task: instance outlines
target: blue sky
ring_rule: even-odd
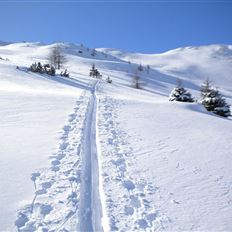
[[[232,1],[203,0],[201,1],[176,1],[172,0],[166,1],[135,1],[131,0],[123,1],[112,0],[106,1],[53,1],[55,0],[47,1],[8,1],[0,0],[0,40],[7,41],[41,41],[47,43],[62,41],[82,43],[90,47],[104,47],[119,48],[128,51],[134,51],[148,53],[156,53],[179,47],[188,46],[193,46],[217,43],[224,44],[232,44]]]

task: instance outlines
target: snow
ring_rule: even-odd
[[[97,49],[93,57],[92,50],[82,45],[67,43],[58,43],[63,48],[69,61],[66,65],[70,74],[70,79],[58,76],[52,77],[28,72],[26,68],[33,62],[46,62],[50,49],[57,44],[47,45],[40,43],[1,43],[0,56],[5,59],[0,60],[0,157],[0,203],[1,207],[0,218],[0,230],[43,231],[61,230],[66,231],[83,230],[87,228],[91,230],[110,231],[116,230],[125,231],[180,231],[201,230],[228,231],[232,230],[231,216],[232,212],[231,145],[231,133],[232,129],[231,118],[224,118],[209,112],[199,103],[168,102],[170,92],[175,87],[177,78],[181,79],[184,85],[196,99],[200,97],[200,86],[206,78],[210,78],[225,96],[228,103],[232,103],[231,75],[232,45],[215,45],[180,48],[161,54],[143,54],[127,53],[111,49]],[[148,73],[145,66],[143,71],[139,73],[141,89],[135,89],[132,82],[139,64],[151,66]],[[94,87],[96,81],[88,76],[89,70],[94,63],[104,78]],[[105,82],[108,75],[113,80],[112,85]]]
[[[83,90],[70,87],[39,76],[16,70],[14,65],[9,61],[2,61],[0,65],[1,87],[1,99],[0,103],[1,113],[0,122],[1,128],[0,133],[1,155],[0,168],[1,184],[0,191],[1,207],[0,220],[1,230],[13,230],[17,210],[27,202],[31,202],[34,190],[33,182],[30,179],[31,174],[37,170],[49,166],[49,162],[48,158],[56,151],[59,138],[59,133],[76,100],[81,94]],[[24,49],[19,54],[15,52],[14,60],[23,62],[22,56]],[[8,53],[14,53],[10,48]]]
[[[112,215],[111,230],[115,228],[121,228],[126,231],[147,228],[154,228],[158,230],[174,231],[185,230],[231,230],[231,179],[230,175],[231,171],[230,155],[231,147],[230,139],[231,133],[231,121],[223,119],[208,113],[199,105],[195,103],[172,103],[156,101],[150,102],[138,102],[130,99],[117,100],[117,98],[110,101],[115,101],[117,114],[111,119],[114,123],[108,130],[108,135],[104,130],[102,138],[106,153],[103,149],[104,164],[107,171],[104,175],[105,181],[105,187],[109,193],[108,198],[108,206],[109,214]],[[128,91],[122,88],[120,93],[127,95]],[[150,214],[156,215],[154,220],[149,220]],[[147,194],[147,188],[151,188],[151,195]],[[141,203],[148,202],[147,208]],[[129,178],[129,184],[124,184]],[[111,149],[107,143],[112,144]]]
[[[127,61],[131,61],[133,63],[141,64],[145,66],[149,64],[152,69],[167,75],[166,76],[162,75],[159,79],[159,73],[153,74],[155,77],[154,79],[158,80],[163,79],[162,82],[167,81],[167,83],[173,83],[174,77],[179,78],[183,81],[184,85],[188,88],[195,89],[201,84],[203,80],[209,79],[214,82],[217,87],[222,88],[226,95],[230,95],[231,90],[231,85],[227,85],[231,80],[232,65],[231,67],[232,57],[232,49],[231,45],[207,45],[209,46],[189,47],[180,48],[173,50],[160,54],[148,54],[132,53],[124,52],[113,49],[99,49],[99,51],[105,52],[115,56],[123,60]]]

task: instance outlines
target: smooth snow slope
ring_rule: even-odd
[[[199,104],[173,103],[168,102],[168,95],[179,77],[185,85],[198,98],[200,84],[207,78],[213,80],[227,98],[228,103],[232,103],[231,74],[232,60],[231,45],[214,45],[199,47],[190,47],[178,49],[161,54],[148,55],[119,52],[111,49],[97,49],[95,56],[91,56],[92,50],[83,46],[67,43],[60,43],[66,53],[68,61],[66,65],[71,74],[69,79],[58,76],[52,77],[26,72],[26,68],[33,62],[37,61],[47,62],[48,51],[57,44],[45,45],[38,43],[17,43],[0,45],[0,91],[0,142],[1,146],[0,173],[0,204],[2,208],[0,215],[0,230],[27,229],[31,230],[44,229],[64,229],[71,231],[79,227],[79,214],[82,168],[82,145],[85,120],[88,116],[88,106],[94,81],[87,76],[93,63],[103,75],[103,80],[109,75],[114,83],[110,85],[101,80],[97,91],[98,105],[96,118],[97,122],[97,144],[99,152],[100,190],[104,217],[103,228],[113,230],[203,230],[232,230],[231,217],[232,213],[231,144],[231,120],[222,118],[209,113]],[[142,90],[133,89],[133,78],[140,63],[144,65],[149,64],[151,68],[149,72],[140,72]],[[18,71],[15,66],[21,66]]]

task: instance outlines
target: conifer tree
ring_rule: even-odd
[[[225,98],[222,95],[217,88],[211,86],[209,80],[206,80],[201,87],[201,102],[206,109],[218,115],[226,117],[231,116],[230,107],[226,102]]]
[[[89,76],[92,77],[99,78],[103,77],[102,76],[98,70],[99,69],[96,69],[94,64],[93,64],[91,69],[90,70]]]
[[[180,79],[177,80],[177,85],[172,91],[169,98],[169,101],[173,101],[188,102],[194,102],[194,98],[193,100],[191,93],[186,90],[182,85],[182,83]]]

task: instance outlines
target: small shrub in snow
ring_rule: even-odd
[[[222,116],[227,117],[231,115],[230,108],[231,107],[227,104],[225,99],[216,88],[211,86],[209,81],[208,80],[204,82],[201,88],[201,102],[206,109],[218,115]]]
[[[112,79],[110,79],[109,75],[106,80],[107,83],[112,83]]]
[[[7,58],[0,57],[0,60],[7,61],[9,61],[9,59]]]
[[[43,66],[43,70],[45,71],[42,71],[46,73],[46,74],[54,76],[56,72],[55,68],[51,65],[47,64],[46,64],[44,65]]]
[[[54,67],[53,66],[49,66],[51,67],[47,69],[46,72],[48,75],[55,76],[56,71]]]
[[[66,68],[65,71],[63,71],[59,74],[64,77],[69,77],[69,73],[68,73]]]
[[[188,102],[194,102],[194,98],[193,100],[191,93],[186,90],[182,85],[181,81],[179,80],[178,79],[178,84],[172,91],[169,98],[169,101],[173,101]]]

